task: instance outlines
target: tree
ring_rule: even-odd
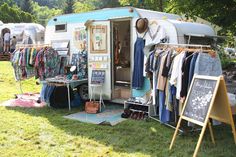
[[[9,5],[9,6],[13,6],[15,3],[14,4],[13,0],[0,0],[0,5],[3,5],[5,3]]]
[[[30,14],[21,10],[21,9],[16,6],[11,7],[6,3],[4,3],[4,4],[0,6],[0,18],[2,22],[7,23],[12,23],[29,22],[34,22],[34,17]]]
[[[119,7],[120,5],[119,0],[97,0],[93,2],[95,6],[97,9],[106,8],[110,8]]]
[[[119,0],[119,1],[122,6],[131,6],[141,8],[152,10],[159,11],[163,11],[165,6],[166,2],[165,2],[162,0]]]
[[[21,6],[21,8],[22,10],[31,14],[33,13],[33,11],[32,0],[24,0]]]
[[[168,0],[168,2],[166,10],[168,12],[179,14],[183,14],[188,18],[193,18],[200,17],[208,21],[221,27],[222,27],[222,32],[220,33],[225,34],[229,31],[233,32],[234,35],[236,35],[236,0],[190,0],[192,1],[186,0]]]
[[[45,26],[49,19],[50,19],[54,16],[57,15],[62,14],[62,10],[53,8],[51,10],[49,7],[45,6],[39,6],[37,2],[34,2],[33,5],[33,11],[35,18],[36,16],[36,21],[41,24]]]
[[[64,13],[66,14],[73,13],[73,7],[75,2],[73,1],[75,0],[66,0],[65,8],[64,9]]]
[[[36,2],[41,6],[46,6],[50,8],[60,9],[64,9],[63,8],[65,5],[66,0],[34,0],[32,1]],[[20,0],[14,0],[17,1],[22,1]]]
[[[93,4],[78,2],[76,2],[73,7],[74,12],[77,13],[85,12],[93,10],[95,10],[95,6]]]

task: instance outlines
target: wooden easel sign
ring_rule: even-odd
[[[198,141],[197,145],[194,152],[193,157],[196,157],[202,141],[203,136],[205,131],[208,124],[210,128],[210,132],[213,143],[215,142],[211,126],[208,120],[211,118],[227,124],[231,125],[232,130],[235,144],[236,144],[236,134],[231,109],[228,98],[227,93],[225,82],[223,76],[218,77],[214,77],[199,75],[195,75],[192,82],[186,99],[174,134],[170,145],[169,149],[172,149],[174,142],[182,120],[183,119],[192,123],[202,126],[202,129]]]

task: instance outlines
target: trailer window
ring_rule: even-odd
[[[60,25],[55,25],[55,32],[66,32],[67,30],[66,24],[58,24]]]
[[[184,36],[185,42],[185,43],[194,44],[207,45],[211,45],[215,43],[214,39],[212,37],[204,36],[198,36],[190,35],[186,35]]]

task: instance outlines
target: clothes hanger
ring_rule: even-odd
[[[158,24],[156,20],[152,20],[150,23],[150,25],[156,24],[157,26]]]
[[[157,24],[159,23],[155,20],[152,20],[149,24],[149,30],[148,31],[149,35],[153,41],[155,39],[160,29],[160,25]],[[153,25],[156,25],[157,28],[155,29],[151,29],[152,24]]]

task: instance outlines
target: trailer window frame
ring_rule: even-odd
[[[59,33],[59,32],[67,32],[67,24],[66,23],[57,24],[55,25],[55,31],[56,33]],[[62,26],[63,26],[63,27]],[[62,27],[62,28],[61,27]]]

